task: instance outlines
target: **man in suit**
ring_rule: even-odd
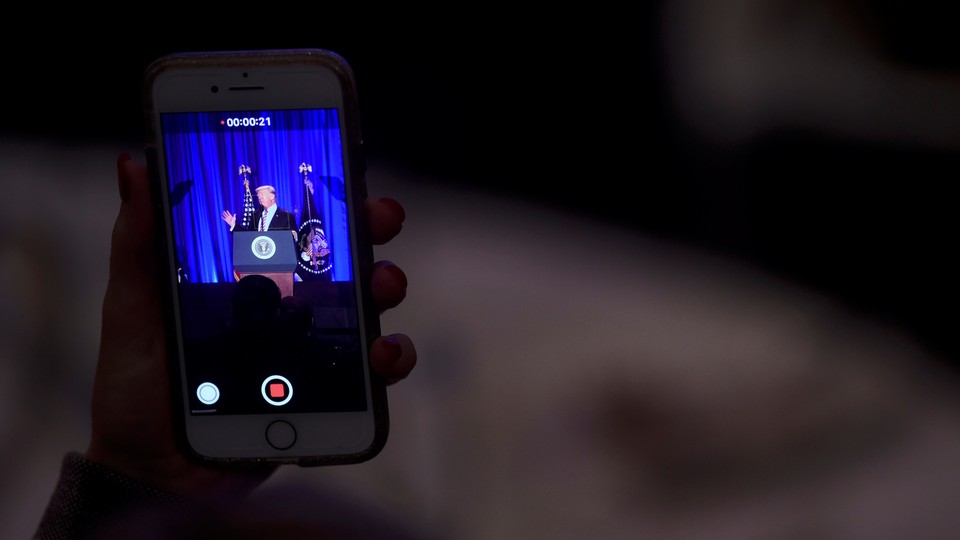
[[[294,215],[278,207],[275,187],[268,185],[256,188],[256,194],[261,206],[260,210],[254,212],[251,220],[247,223],[237,223],[236,215],[226,210],[222,212],[221,218],[230,226],[231,233],[235,231],[267,231],[290,230],[295,251],[299,249],[297,245],[298,237],[298,226]],[[285,277],[279,278],[271,273],[271,279],[275,280],[285,296],[292,294],[292,273],[289,280]],[[234,276],[238,281],[244,276],[234,269]]]
[[[266,185],[257,188],[256,193],[261,206],[260,210],[254,213],[253,219],[247,228],[242,225],[238,229],[236,215],[226,210],[222,214],[222,218],[230,227],[231,232],[235,230],[257,230],[261,231],[276,230],[293,230],[295,240],[298,227],[294,215],[278,206],[276,200],[276,192],[274,186]]]

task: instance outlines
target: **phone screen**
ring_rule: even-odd
[[[176,269],[176,298],[189,414],[198,416],[365,411],[371,407],[358,301],[359,293],[351,240],[354,236],[346,185],[341,119],[336,108],[161,113],[159,117],[168,190],[172,248]]]

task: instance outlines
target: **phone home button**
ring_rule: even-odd
[[[285,421],[279,420],[271,423],[266,430],[266,438],[268,443],[273,447],[279,450],[285,450],[291,448],[295,442],[297,434],[295,428],[289,423]]]

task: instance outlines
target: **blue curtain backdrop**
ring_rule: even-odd
[[[302,162],[311,165],[314,171],[308,175],[315,187],[315,201],[331,251],[331,280],[346,281],[352,279],[350,260],[348,219],[346,210],[342,146],[336,109],[318,110],[262,111],[164,114],[161,120],[166,150],[166,164],[171,181],[172,219],[177,255],[189,282],[210,283],[234,281],[232,262],[232,240],[228,225],[220,218],[224,209],[236,214],[238,226],[242,219],[244,194],[243,177],[239,171],[241,165],[249,166],[252,171],[249,175],[251,192],[261,185],[272,185],[276,189],[278,206],[295,214],[298,225],[305,221],[303,179],[299,169]],[[269,125],[231,127],[231,118],[269,118]]]

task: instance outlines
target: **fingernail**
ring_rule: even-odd
[[[382,345],[387,355],[390,359],[391,363],[397,361],[400,357],[402,353],[402,349],[399,343],[392,339],[388,338],[383,341]]]
[[[127,176],[124,171],[124,164],[132,158],[127,152],[122,152],[118,157],[117,161],[118,177],[118,189],[120,196],[122,202],[128,202],[130,195],[130,190]]]

